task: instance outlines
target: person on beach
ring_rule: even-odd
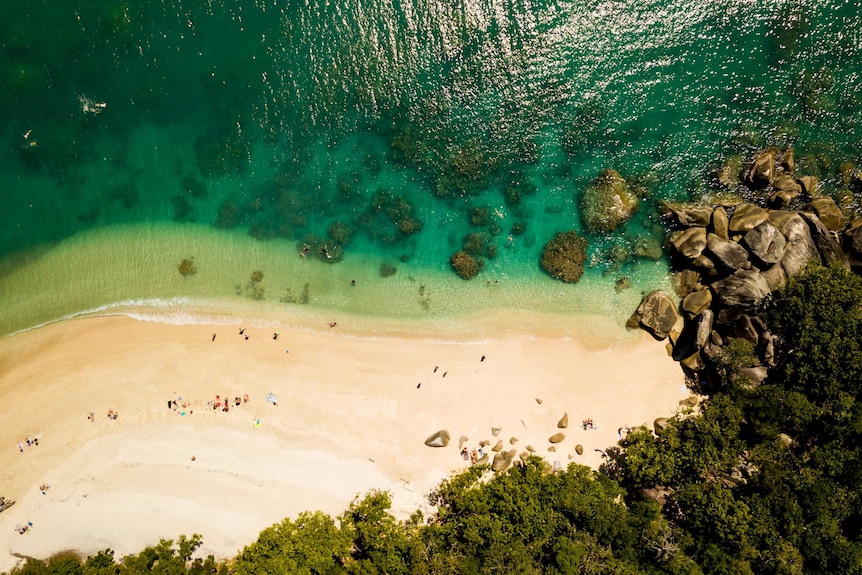
[[[245,330],[245,328],[244,327],[239,329],[239,334],[242,335],[244,334]]]
[[[23,453],[24,451],[24,445],[19,441],[18,443],[17,441],[17,446],[20,452]]]
[[[212,334],[212,339],[211,341],[215,342],[214,341],[216,338],[217,334],[215,333]]]

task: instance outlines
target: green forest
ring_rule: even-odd
[[[64,574],[97,575],[151,573],[288,574],[530,574],[862,574],[862,450],[862,280],[844,267],[809,267],[761,305],[760,314],[778,336],[775,367],[762,385],[725,375],[719,387],[695,409],[679,413],[659,435],[646,428],[636,429],[608,451],[607,461],[599,471],[575,464],[555,473],[538,457],[488,479],[488,467],[475,466],[442,482],[429,497],[438,510],[432,518],[418,512],[405,522],[390,514],[390,495],[375,491],[355,500],[338,518],[311,511],[264,529],[257,540],[228,562],[193,557],[202,540],[196,535],[163,541],[132,556],[117,558],[110,549],[85,559],[69,551],[46,560],[29,559],[12,572],[19,575]],[[741,344],[726,347],[727,375],[746,362],[752,350]]]

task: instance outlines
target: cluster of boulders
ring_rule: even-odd
[[[473,462],[474,465],[490,465],[493,472],[504,471],[513,465],[519,465],[537,451],[532,445],[525,446],[525,450],[520,453],[514,448],[505,451],[503,441],[499,438],[491,449],[494,453],[493,460],[490,454],[486,453],[480,458]],[[451,441],[451,436],[449,430],[441,429],[428,436],[424,442],[426,446],[438,448],[448,446]],[[566,436],[561,431],[549,436],[548,441],[551,445],[547,448],[549,452],[556,452],[556,444],[565,440]],[[569,418],[566,412],[557,423],[557,428],[564,429],[568,427]],[[469,439],[463,435],[459,438],[458,450],[462,450]],[[498,437],[502,431],[502,427],[491,427],[492,437]],[[583,455],[583,445],[577,444],[574,451],[579,455]],[[513,446],[519,439],[513,436],[509,440],[509,444]],[[483,444],[490,445],[490,441],[485,440]],[[537,403],[541,403],[541,399],[537,399]]]
[[[629,327],[641,327],[660,340],[667,338],[672,355],[693,378],[711,385],[720,384],[717,367],[722,364],[722,353],[734,338],[743,338],[751,343],[756,356],[750,365],[737,368],[737,373],[730,374],[733,379],[743,376],[755,385],[763,382],[774,363],[775,337],[757,312],[760,304],[811,262],[827,265],[834,262],[862,270],[862,220],[854,220],[848,227],[846,216],[832,198],[821,194],[815,178],[795,176],[792,150],[769,149],[759,153],[740,177],[739,202],[722,205],[665,205],[671,229],[667,243],[675,270],[675,286],[680,302],[661,291],[646,295],[628,323]]]

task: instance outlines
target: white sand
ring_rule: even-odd
[[[660,344],[647,337],[623,337],[610,349],[592,352],[571,339],[538,336],[529,325],[530,338],[505,333],[493,341],[449,343],[406,337],[367,337],[322,324],[286,329],[273,341],[273,329],[249,328],[250,340],[240,337],[236,326],[170,325],[117,316],[71,320],[0,340],[0,494],[18,502],[0,515],[0,571],[10,569],[18,561],[11,553],[41,557],[69,548],[91,553],[109,547],[121,555],[139,551],[163,538],[195,533],[203,534],[202,554],[231,557],[254,540],[263,528],[307,509],[339,514],[356,495],[378,487],[393,493],[393,513],[404,518],[417,508],[427,509],[426,494],[450,472],[468,465],[459,456],[458,437],[467,436],[470,449],[492,438],[491,427],[498,427],[506,449],[514,436],[519,454],[529,444],[550,461],[577,462],[596,467],[602,462],[598,451],[616,443],[618,427],[639,425],[673,414],[684,397],[682,373]],[[225,413],[208,411],[205,404],[217,395],[249,396],[250,401]],[[548,439],[565,411],[571,417],[565,440],[550,454]],[[447,448],[427,448],[423,443],[427,436],[445,427],[453,440]],[[168,399],[191,400],[193,413],[183,416],[166,406]],[[21,454],[15,444],[29,435],[40,440]],[[591,416],[599,429],[582,430],[579,422]],[[34,526],[22,536],[13,527],[30,520]],[[264,400],[268,391],[279,394],[277,407]],[[118,420],[107,420],[107,409],[119,410]],[[585,449],[581,457],[573,450],[579,442]],[[51,486],[44,495],[38,488],[43,482]]]

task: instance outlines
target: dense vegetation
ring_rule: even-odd
[[[391,514],[388,493],[375,492],[355,501],[339,518],[309,512],[272,526],[233,560],[218,564],[211,558],[190,560],[200,538],[166,541],[117,563],[109,550],[84,560],[66,553],[46,561],[30,560],[15,572],[20,574],[229,573],[244,575],[279,573],[320,574],[544,573],[621,574],[862,574],[862,509],[859,495],[862,482],[862,281],[842,267],[816,267],[806,270],[764,306],[762,314],[779,338],[778,363],[765,383],[754,388],[743,381],[725,381],[721,390],[703,402],[697,413],[680,414],[659,436],[644,428],[631,432],[610,454],[600,473],[575,464],[561,472],[550,472],[538,458],[488,480],[482,468],[472,468],[443,482],[431,497],[439,512],[433,517],[397,521]],[[745,361],[745,345],[732,346],[728,363]]]

